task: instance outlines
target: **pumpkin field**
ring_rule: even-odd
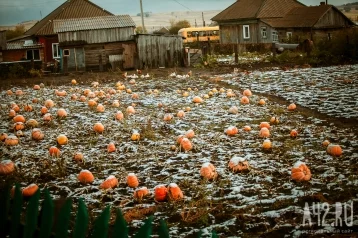
[[[92,220],[109,204],[112,208],[110,223],[114,221],[115,208],[120,208],[133,233],[149,215],[154,215],[154,222],[164,218],[168,226],[171,237],[194,237],[201,230],[203,237],[210,237],[212,229],[221,237],[300,237],[309,235],[336,234],[344,230],[351,235],[358,231],[358,123],[358,91],[357,78],[357,65],[320,68],[300,68],[247,71],[232,69],[225,73],[187,71],[182,69],[162,71],[159,75],[155,71],[131,72],[87,73],[80,75],[30,79],[23,82],[9,82],[1,84],[0,109],[0,190],[7,184],[19,183],[24,197],[29,197],[38,189],[48,189],[59,207],[64,198],[84,199]],[[354,204],[342,226],[335,225],[336,214],[333,208],[336,202]],[[322,226],[317,218],[325,209],[317,210],[321,203],[331,207],[325,215],[327,226]],[[305,205],[311,212],[311,226],[304,222]]]

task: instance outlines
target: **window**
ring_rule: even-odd
[[[249,25],[243,25],[243,38],[245,39],[249,39],[250,38]]]
[[[272,34],[272,41],[274,42],[278,42],[278,33],[275,31],[273,31]]]
[[[292,32],[286,32],[286,36],[289,41],[291,41],[292,37]]]
[[[30,49],[32,50],[27,50],[26,57],[27,60],[40,60],[40,53],[39,49]]]
[[[63,52],[63,56],[70,56],[70,50],[68,49],[64,49]]]
[[[261,27],[261,34],[263,39],[266,39],[267,37],[267,28],[265,27]]]
[[[60,58],[59,45],[59,43],[53,43],[52,46],[52,57],[55,58]]]
[[[187,36],[188,38],[192,37],[192,32],[190,31],[187,32]]]

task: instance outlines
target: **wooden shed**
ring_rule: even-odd
[[[134,59],[135,55],[135,44],[133,38],[135,27],[135,23],[129,15],[120,15],[116,16],[109,16],[85,18],[54,20],[54,30],[58,35],[62,68],[66,70],[74,70],[78,71],[91,70],[102,70],[107,67],[117,66],[124,69],[135,68],[135,63]]]
[[[181,36],[173,35],[159,35],[143,34],[139,34],[135,36],[137,47],[137,68],[144,68],[146,67],[151,68],[166,67],[183,66],[183,40]]]

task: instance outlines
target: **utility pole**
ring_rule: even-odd
[[[142,27],[142,33],[146,33],[145,32],[144,17],[143,10],[142,0],[140,0],[140,5],[141,13]]]
[[[203,27],[205,27],[205,24],[204,15],[202,11],[202,17],[203,23]]]

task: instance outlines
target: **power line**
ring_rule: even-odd
[[[176,0],[172,0],[175,2],[187,9],[191,11],[194,11],[192,10],[188,7],[184,5]]]

